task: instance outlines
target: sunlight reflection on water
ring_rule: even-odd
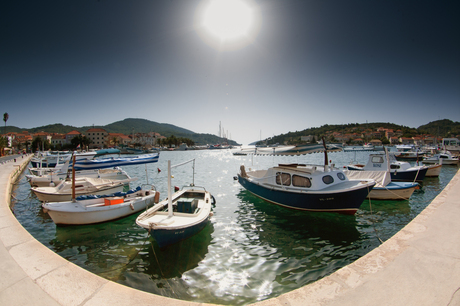
[[[131,176],[140,178],[131,187],[147,182],[146,168],[149,182],[153,181],[164,199],[167,194],[166,170],[167,160],[171,159],[173,165],[196,157],[195,185],[203,186],[213,194],[217,202],[211,222],[202,232],[180,243],[161,250],[147,232],[135,224],[136,215],[108,223],[84,226],[56,227],[48,215],[44,213],[36,197],[30,193],[28,184],[23,177],[14,191],[15,197],[25,201],[16,201],[13,210],[19,221],[35,238],[55,252],[72,262],[105,278],[148,292],[191,301],[223,304],[242,305],[277,296],[315,281],[354,261],[379,245],[378,237],[385,241],[414,218],[445,186],[455,174],[457,167],[444,167],[440,177],[424,180],[422,190],[416,192],[409,201],[365,201],[354,216],[325,213],[300,212],[269,204],[248,193],[233,179],[242,163],[248,168],[266,168],[278,163],[312,163],[323,164],[323,154],[288,157],[258,156],[233,156],[229,150],[204,150],[206,151],[161,152],[159,163],[124,167]],[[362,162],[366,161],[368,152],[350,153],[343,152],[330,154],[328,158],[340,168],[355,159]],[[173,184],[180,187],[191,183],[192,175],[191,167],[184,166],[174,170]]]

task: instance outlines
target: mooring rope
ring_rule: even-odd
[[[371,220],[373,227],[375,233],[377,238],[382,245],[383,243],[383,242],[381,238],[379,236],[375,226],[374,218],[372,208],[371,199],[369,196],[368,200],[369,199],[370,210],[371,216]],[[368,196],[369,194],[369,186],[367,187],[368,191]]]

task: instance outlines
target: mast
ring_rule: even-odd
[[[168,160],[168,216],[171,217],[173,216],[173,207],[172,202],[171,185],[171,162],[172,161]]]

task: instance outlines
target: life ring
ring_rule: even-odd
[[[211,195],[211,204],[214,205],[216,204],[216,201],[213,195]]]

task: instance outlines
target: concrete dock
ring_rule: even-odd
[[[458,171],[445,189],[411,222],[389,240],[353,263],[316,282],[280,296],[253,304],[258,306],[287,305],[293,306],[302,305],[460,305],[460,175]],[[10,209],[11,188],[16,179],[28,164],[29,157],[21,157],[0,164],[0,305],[145,305],[200,305],[200,303],[171,299],[130,288],[97,276],[67,261],[34,239],[15,218]]]

